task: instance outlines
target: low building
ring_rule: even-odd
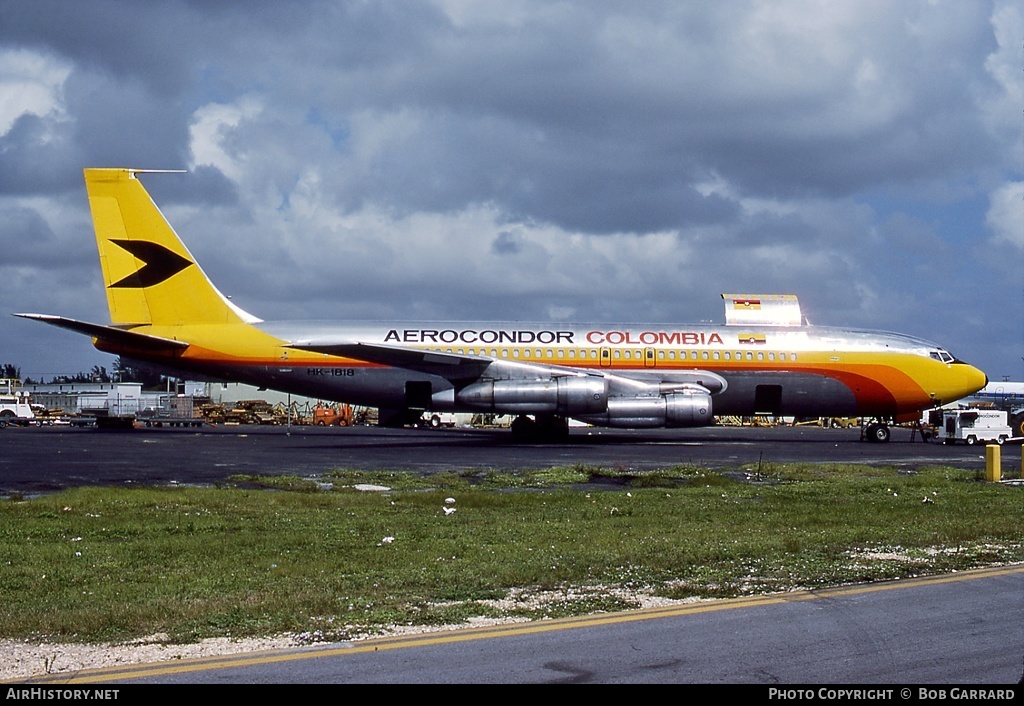
[[[23,390],[29,393],[32,403],[40,405],[48,410],[57,410],[66,415],[79,415],[104,410],[111,416],[126,416],[137,415],[149,405],[158,404],[158,393],[143,393],[141,383],[75,383],[28,384],[23,386]]]

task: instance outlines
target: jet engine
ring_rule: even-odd
[[[705,426],[712,423],[712,402],[710,393],[705,389],[686,388],[666,394],[651,396],[623,397],[613,397],[608,400],[607,411],[601,414],[585,415],[573,415],[575,419],[599,426],[630,428],[689,427]]]
[[[572,417],[604,413],[608,408],[608,382],[604,378],[584,376],[576,377],[565,376],[546,380],[501,380],[476,383],[466,387],[456,393],[456,402],[469,408],[508,414],[542,414]]]

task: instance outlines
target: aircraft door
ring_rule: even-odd
[[[432,392],[432,386],[430,381],[407,381],[405,385],[405,404],[408,409],[415,409],[422,410],[430,407]]]
[[[643,355],[644,361],[644,366],[649,368],[656,367],[657,361],[656,355],[656,351],[653,347],[649,347],[644,349]]]
[[[601,347],[600,350],[600,367],[611,367],[611,349],[608,347]]]
[[[754,410],[756,414],[766,414],[777,415],[781,414],[782,406],[782,385],[767,385],[763,384],[756,386],[755,391]]]

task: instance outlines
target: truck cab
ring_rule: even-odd
[[[29,393],[20,389],[20,381],[12,378],[0,378],[0,427],[4,427],[10,424],[24,424],[34,419],[35,415],[29,400]]]

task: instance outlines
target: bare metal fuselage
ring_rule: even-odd
[[[412,322],[264,322],[256,326],[282,344],[272,357],[262,360],[176,360],[188,371],[310,396],[375,407],[471,411],[562,414],[609,426],[662,426],[658,414],[623,414],[623,421],[589,410],[574,412],[554,406],[530,408],[530,395],[520,404],[513,395],[495,403],[468,399],[459,391],[482,380],[550,381],[553,369],[574,377],[607,380],[607,400],[631,400],[640,405],[660,404],[664,385],[695,383],[709,391],[709,415],[873,416],[892,419],[957,399],[984,383],[984,373],[953,359],[935,344],[900,334],[810,326],[763,327],[647,325]],[[304,351],[340,341],[430,351],[443,355],[434,372],[321,353],[311,358],[290,347],[298,341]],[[453,360],[470,360],[483,359],[463,382],[452,374]],[[174,365],[172,360],[149,360]]]

